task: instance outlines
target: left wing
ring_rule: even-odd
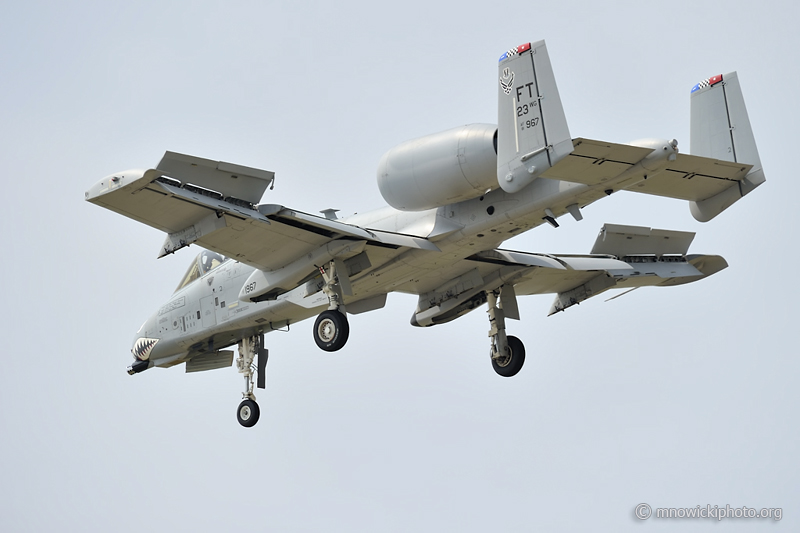
[[[86,194],[86,200],[168,233],[158,257],[172,253],[191,244],[196,244],[265,271],[278,270],[311,253],[322,264],[330,257],[339,257],[358,248],[358,243],[391,248],[413,248],[436,251],[436,245],[426,239],[402,234],[366,229],[272,204],[256,205],[275,176],[272,172],[168,152],[155,169],[127,171],[108,176],[93,186]],[[335,247],[329,244],[338,241]]]

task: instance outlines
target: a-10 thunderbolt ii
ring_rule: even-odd
[[[378,186],[389,207],[340,219],[329,209],[321,217],[271,203],[259,203],[275,177],[272,172],[168,152],[154,169],[118,172],[99,181],[86,194],[86,200],[166,232],[159,258],[194,243],[205,249],[193,260],[173,295],[146,320],[134,337],[130,374],[184,363],[187,373],[232,366],[234,351],[223,349],[238,343],[236,366],[245,379],[244,398],[236,412],[242,426],[252,427],[260,417],[253,387],[263,388],[267,356],[263,335],[314,316],[313,337],[321,350],[341,350],[350,335],[347,316],[383,308],[388,292],[397,291],[419,295],[410,324],[425,327],[448,322],[488,303],[491,365],[500,376],[513,377],[523,366],[526,351],[520,339],[506,334],[506,319],[519,319],[517,296],[555,292],[551,315],[612,288],[677,285],[699,280],[728,266],[723,258],[715,255],[686,255],[694,233],[605,224],[589,255],[556,255],[500,249],[504,240],[546,223],[558,227],[558,218],[567,214],[580,221],[582,208],[622,189],[686,200],[695,219],[708,221],[765,181],[736,73],[713,76],[691,89],[691,156],[679,153],[676,140],[645,139],[625,145],[570,136],[545,43],[541,41],[514,47],[499,58],[498,125],[472,124],[405,142],[383,154],[377,173]]]

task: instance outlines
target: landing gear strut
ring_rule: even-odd
[[[319,315],[314,324],[313,335],[316,344],[321,349],[330,352],[336,351],[343,348],[349,337],[349,326],[343,302],[343,293],[352,294],[349,279],[346,274],[344,265],[340,261],[334,260],[328,264],[328,269],[318,267],[325,283],[322,288],[323,293],[328,297],[329,303],[328,309]]]
[[[245,384],[244,398],[237,410],[237,418],[240,424],[245,427],[253,427],[257,422],[260,415],[260,410],[253,393],[254,385],[261,389],[265,389],[265,373],[268,356],[268,350],[263,347],[263,335],[244,338],[238,344],[239,355],[236,361],[237,368],[240,373],[244,374]],[[257,374],[257,384],[253,380],[253,374]],[[257,355],[257,366],[253,364]]]
[[[523,343],[516,337],[506,335],[505,328],[505,314],[503,310],[502,299],[498,300],[499,291],[487,291],[488,310],[490,325],[489,337],[491,338],[491,348],[490,355],[493,368],[498,375],[505,377],[512,377],[520,371],[525,361],[525,351]]]

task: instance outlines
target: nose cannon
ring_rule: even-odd
[[[144,371],[149,368],[150,362],[148,361],[137,361],[131,365],[127,369],[128,375],[133,375]]]

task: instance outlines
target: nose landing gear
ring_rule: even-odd
[[[237,418],[240,424],[245,427],[253,427],[257,422],[260,415],[260,410],[258,405],[255,400],[245,399],[239,405],[237,413]]]
[[[268,356],[268,350],[263,347],[263,335],[247,337],[241,340],[238,345],[239,355],[236,361],[237,368],[240,373],[244,374],[245,384],[244,398],[237,410],[237,419],[243,427],[253,427],[257,422],[260,415],[260,410],[253,392],[254,385],[261,389],[265,389],[266,367]],[[254,374],[257,374],[257,383],[252,380]],[[257,365],[253,364],[257,355]]]

